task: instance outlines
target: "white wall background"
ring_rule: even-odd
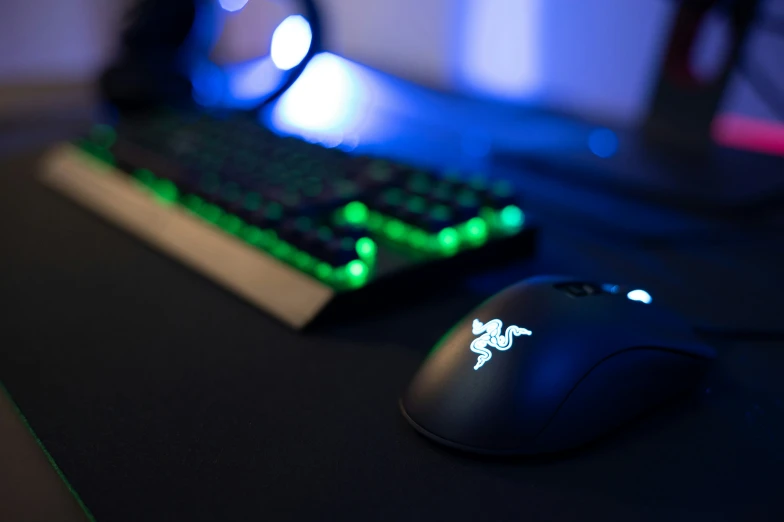
[[[590,116],[598,115],[618,120],[635,120],[642,112],[667,29],[673,2],[666,0],[322,0],[328,47],[341,55],[429,86],[486,96],[541,103]],[[125,0],[2,0],[0,27],[0,85],[89,81],[112,55]],[[784,90],[784,69],[781,65],[784,43],[771,37],[755,36],[752,47],[769,72],[777,73]],[[772,117],[769,111],[743,81],[736,81],[728,97],[730,108],[756,116]],[[232,30],[251,34],[255,31],[252,15],[232,21]],[[249,13],[262,0],[250,0]],[[238,45],[253,38],[235,38]]]
[[[126,0],[2,0],[0,14],[0,84],[20,84],[82,81],[92,76],[111,55],[114,49],[117,29]]]

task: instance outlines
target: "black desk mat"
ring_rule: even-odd
[[[704,250],[694,254],[669,249],[664,256],[595,241],[572,230],[555,229],[543,239],[540,258],[500,274],[481,276],[434,296],[413,296],[410,303],[396,310],[322,326],[305,335],[291,331],[193,273],[34,182],[32,157],[6,162],[0,176],[0,292],[5,306],[0,321],[0,377],[35,431],[98,521],[217,520],[685,520],[782,520],[784,511],[778,498],[784,487],[784,345],[780,342],[720,342],[721,358],[695,393],[582,450],[554,459],[480,459],[434,446],[410,429],[397,411],[397,397],[434,341],[459,317],[507,281],[544,271],[606,277],[609,272],[657,284],[664,301],[686,307],[715,300],[700,295],[699,272],[720,273],[733,257]],[[775,252],[761,247],[752,261],[758,270],[739,269],[776,287]],[[748,297],[749,315],[765,314],[779,300],[750,283]],[[701,318],[717,317],[724,308],[694,310]],[[682,291],[681,281],[692,281],[688,295]]]

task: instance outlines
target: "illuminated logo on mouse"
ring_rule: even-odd
[[[479,336],[471,342],[470,349],[473,352],[479,354],[474,370],[479,370],[492,356],[492,352],[487,347],[493,347],[501,351],[505,351],[512,347],[513,336],[530,335],[533,333],[529,330],[513,325],[508,326],[503,334],[503,325],[502,321],[498,319],[494,319],[486,323],[483,323],[475,318],[472,324],[472,334]]]

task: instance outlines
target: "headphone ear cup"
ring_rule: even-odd
[[[104,71],[99,80],[99,88],[104,99],[121,110],[142,110],[166,104],[177,104],[189,102],[191,94],[191,83],[183,71],[180,63],[185,47],[192,44],[191,36],[197,19],[197,3],[203,3],[208,0],[140,0],[128,14],[128,24],[123,32],[118,60]]]
[[[158,107],[162,105],[177,105],[189,102],[192,90],[191,82],[185,75],[179,74],[177,70],[164,64],[131,58],[127,59],[107,69],[100,77],[99,86],[104,99],[120,111],[141,111]]]
[[[228,77],[221,73],[221,67],[211,62],[210,55],[222,29],[225,13],[217,0],[137,0],[128,15],[128,24],[123,33],[119,58],[100,76],[99,85],[103,98],[121,112],[153,109],[162,105],[187,107],[197,103],[213,103],[212,98],[223,96],[228,92]],[[290,87],[303,71],[308,62],[321,48],[321,28],[319,12],[314,0],[289,0],[300,8],[311,27],[311,46],[302,62],[287,72],[281,84],[265,98],[257,102],[256,108],[272,102]],[[211,91],[204,97],[204,90]]]
[[[148,54],[163,50],[177,50],[185,44],[191,34],[199,9],[210,0],[136,0],[136,4],[131,9],[128,14],[128,22],[122,34],[122,45],[123,51],[135,54]]]

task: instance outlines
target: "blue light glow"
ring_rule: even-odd
[[[211,91],[205,87],[203,75],[206,71],[205,65],[210,63],[207,57],[217,41],[222,30],[222,22],[223,14],[222,9],[216,1],[195,2],[196,11],[194,20],[189,33],[178,52],[178,67],[189,76],[194,83],[201,82],[201,86],[194,89],[194,97],[202,96],[199,92]]]
[[[262,111],[259,115],[261,122],[281,134],[296,136],[313,143],[350,150],[356,148],[369,150],[377,146],[388,150],[391,143],[400,139],[401,115],[415,115],[427,110],[437,110],[424,101],[416,99],[417,89],[410,87],[402,88],[399,82],[357,63],[327,52],[316,55],[309,61],[302,74],[272,107],[272,111]]]
[[[541,83],[539,29],[541,25],[541,0],[467,0],[464,16],[464,37],[460,39],[464,47],[458,58],[459,72],[470,89],[495,97],[510,99],[528,98],[539,89]]]
[[[219,0],[221,7],[225,10],[229,12],[236,12],[242,9],[247,4],[248,0]]]
[[[346,130],[353,121],[363,94],[352,69],[346,61],[330,53],[322,53],[315,56],[309,63],[300,77],[282,97],[275,109],[274,119],[276,123],[306,131],[330,135],[339,134]]]
[[[472,324],[472,333],[479,336],[470,343],[470,350],[475,353],[479,354],[474,370],[479,370],[492,356],[492,352],[486,347],[491,346],[501,351],[505,351],[511,348],[513,340],[512,336],[531,335],[532,331],[513,325],[508,326],[502,335],[503,325],[502,321],[498,319],[494,319],[486,323],[483,323],[475,318]]]
[[[234,101],[256,101],[272,93],[282,82],[284,73],[274,64],[271,58],[269,56],[238,66],[234,67],[228,75],[229,79],[229,91]]]
[[[223,101],[225,92],[225,80],[223,71],[216,65],[205,60],[192,68],[191,76],[194,100],[202,106],[211,107],[217,106]]]
[[[640,289],[636,289],[627,293],[627,298],[633,301],[643,302],[641,303],[649,304],[652,302],[652,298],[649,293],[644,290]]]
[[[588,144],[591,151],[597,156],[603,158],[608,158],[614,155],[618,149],[618,139],[616,134],[611,130],[602,128],[593,130],[589,135]]]
[[[288,70],[293,68],[300,64],[307,54],[311,46],[312,36],[311,28],[309,23],[302,15],[292,15],[283,20],[273,33],[270,52],[273,63],[281,70]]]

